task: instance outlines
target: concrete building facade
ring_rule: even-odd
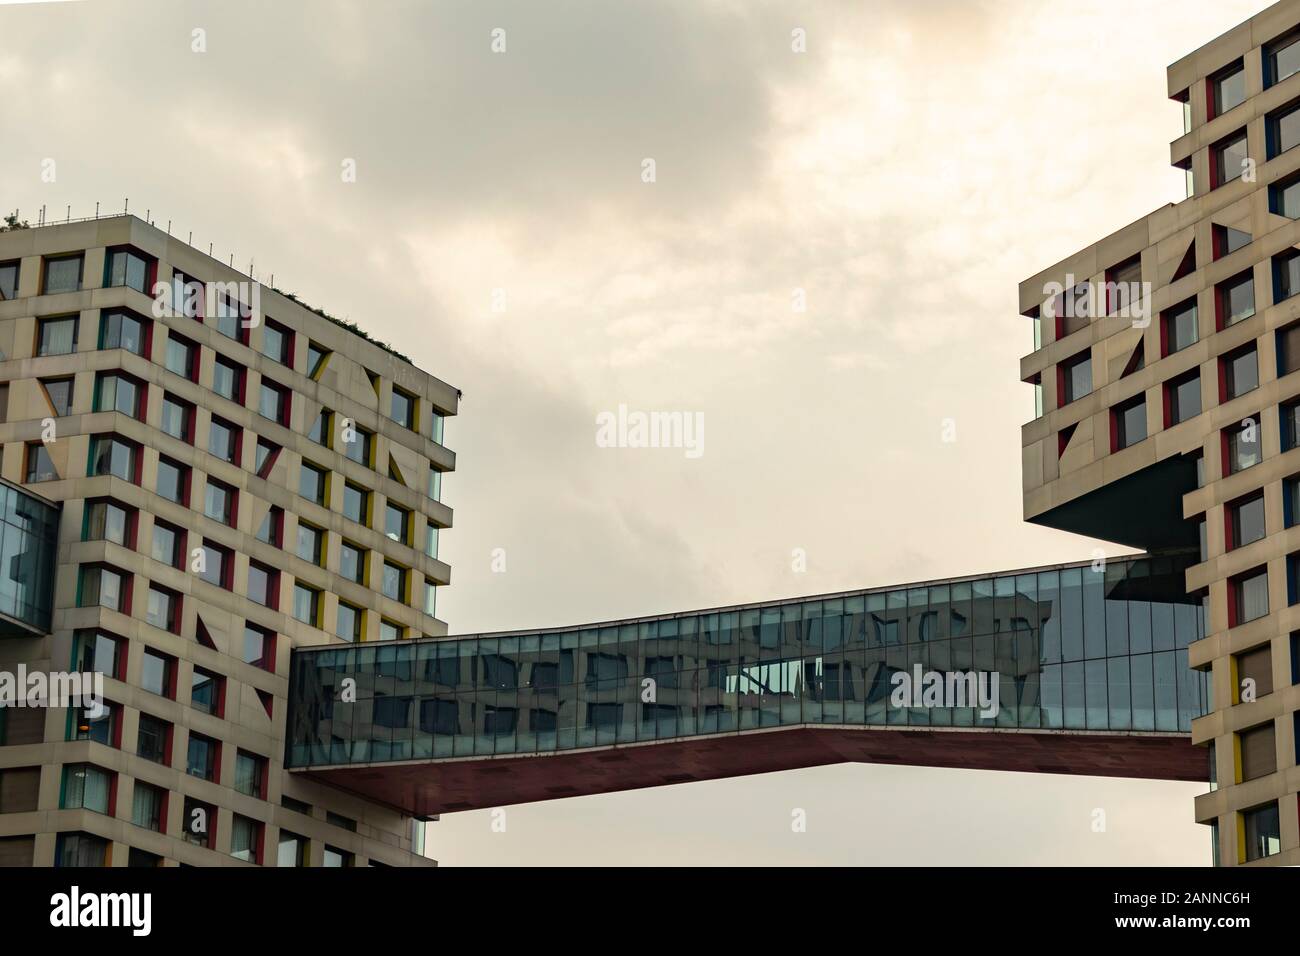
[[[132,216],[124,216],[0,233],[0,474],[15,496],[28,491],[60,509],[51,626],[0,640],[0,670],[102,671],[107,707],[89,713],[77,708],[5,708],[0,723],[0,862],[42,865],[421,865],[423,824],[397,810],[284,771],[289,662],[294,647],[443,635],[434,597],[451,572],[438,557],[438,535],[453,519],[441,498],[441,476],[455,467],[455,456],[443,443],[443,421],[457,411],[458,391],[388,349]]]
[[[1171,145],[1171,163],[1187,173],[1188,198],[1155,211],[1020,284],[1020,311],[1034,321],[1035,350],[1021,361],[1021,378],[1038,390],[1038,416],[1022,429],[1025,519],[1156,552],[1192,554],[1185,585],[1205,606],[1206,635],[1190,646],[1190,665],[1211,675],[1212,709],[1192,723],[1193,743],[1205,748],[1212,785],[1196,802],[1196,819],[1212,828],[1216,861],[1225,865],[1300,864],[1297,751],[1300,722],[1300,294],[1300,92],[1300,1],[1284,0],[1168,67],[1168,96],[1184,105],[1184,134]]]

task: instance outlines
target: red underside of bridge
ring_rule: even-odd
[[[1208,781],[1206,751],[1192,746],[1189,734],[1113,735],[1062,732],[1048,733],[951,730],[824,729],[803,727],[618,746],[552,754],[430,760],[418,762],[362,765],[303,771],[318,780],[420,816],[849,762],[1192,781]]]

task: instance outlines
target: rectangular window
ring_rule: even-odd
[[[346,641],[357,642],[361,640],[362,632],[362,610],[340,599],[336,619],[336,636]]]
[[[1192,370],[1191,372],[1172,380],[1166,384],[1166,425],[1171,426],[1188,420],[1200,414],[1201,410],[1201,395],[1199,370]]]
[[[400,640],[402,636],[403,630],[402,626],[396,623],[386,619],[381,619],[379,627],[378,640],[383,641],[393,641]]]
[[[110,475],[132,483],[138,484],[139,447],[115,436],[107,435],[93,436],[91,443],[89,474],[93,476]]]
[[[244,632],[243,661],[268,671],[274,671],[275,657],[275,636],[273,632],[268,631],[246,622]]]
[[[307,353],[307,373],[309,378],[315,380],[326,365],[330,351],[314,342],[309,341]]]
[[[210,849],[214,847],[217,819],[217,811],[215,807],[201,802],[191,797],[185,797],[182,818],[182,839],[192,844]]]
[[[279,589],[279,571],[256,561],[250,561],[247,584],[247,597],[252,601],[260,605],[274,609],[278,607]]]
[[[206,287],[204,283],[178,270],[173,270],[171,289],[171,309],[176,315],[199,320],[203,318],[205,309]]]
[[[80,594],[79,607],[99,606],[124,613],[129,613],[130,578],[124,573],[110,567],[99,565],[81,567]]]
[[[445,416],[435,410],[431,415],[431,422],[430,437],[433,442],[440,445],[445,445],[444,438]]]
[[[1263,51],[1264,87],[1268,88],[1277,83],[1300,71],[1300,31],[1293,31],[1265,45]]]
[[[1058,367],[1060,398],[1059,404],[1063,406],[1092,393],[1091,351],[1089,350],[1078,354],[1062,362]]]
[[[1223,391],[1222,400],[1227,401],[1241,396],[1257,388],[1259,383],[1256,345],[1251,344],[1226,355],[1220,359],[1220,371]]]
[[[255,471],[258,477],[265,479],[269,476],[281,451],[281,447],[259,436],[257,440],[256,448]]]
[[[373,435],[365,429],[355,427],[352,435],[345,435],[344,446],[343,450],[346,457],[351,460],[369,467],[372,461]]]
[[[47,295],[79,291],[81,287],[83,259],[81,252],[70,255],[45,257],[43,261],[44,269],[42,288],[42,294]]]
[[[277,506],[272,506],[263,519],[255,535],[256,539],[265,543],[270,544],[277,548],[282,547],[283,523],[284,514],[283,510]]]
[[[383,568],[382,593],[387,597],[393,600],[405,602],[407,591],[406,585],[408,573],[406,569],[385,560]]]
[[[289,421],[290,398],[288,389],[273,382],[263,379],[260,386],[259,403],[259,414],[263,417],[283,425],[288,425]]]
[[[299,492],[301,496],[320,505],[326,505],[327,473],[324,469],[303,460],[300,470],[300,485]]]
[[[267,767],[266,758],[238,749],[236,755],[234,788],[240,793],[260,799],[265,799],[265,790]]]
[[[359,583],[364,583],[366,551],[360,547],[345,540],[340,544],[340,566],[339,573],[347,579]]]
[[[268,320],[263,325],[262,353],[269,358],[279,363],[287,366],[291,365],[292,355],[292,332],[278,323]]]
[[[193,437],[193,426],[195,410],[193,405],[170,394],[165,394],[162,401],[161,428],[164,433],[187,443],[192,443]]]
[[[106,256],[104,287],[127,287],[143,294],[151,294],[151,274],[153,270],[153,260],[130,248],[109,249]]]
[[[390,416],[393,420],[411,430],[416,430],[416,416],[417,400],[415,396],[394,386],[392,392]]]
[[[77,341],[78,317],[73,317],[42,319],[38,321],[38,339],[37,356],[45,356],[69,354],[76,352]]]
[[[1194,297],[1162,313],[1162,334],[1165,356],[1173,354],[1190,346],[1198,340],[1198,324],[1196,302]]]
[[[1262,458],[1258,419],[1248,417],[1240,426],[1233,426],[1223,432],[1225,447],[1225,473],[1234,474],[1258,463]]]
[[[132,822],[137,826],[160,833],[163,826],[163,810],[166,791],[137,779],[134,785],[132,817]]]
[[[425,614],[431,616],[436,616],[436,585],[431,581],[426,579],[424,583],[424,594],[425,596],[423,609]]]
[[[388,502],[385,509],[385,534],[390,539],[404,544],[408,543],[411,514],[408,510]]]
[[[119,309],[101,312],[99,349],[103,350],[112,349],[123,349],[138,355],[145,355],[147,322],[131,312]]]
[[[1234,628],[1269,614],[1268,584],[1267,568],[1260,568],[1229,580],[1230,614],[1229,626]]]
[[[430,465],[428,479],[427,495],[431,500],[440,501],[441,485],[441,481],[442,473]]]
[[[1266,724],[1239,732],[1238,737],[1241,760],[1241,783],[1272,774],[1277,770],[1274,724],[1270,719]]]
[[[298,527],[298,533],[297,552],[299,557],[313,564],[322,565],[325,554],[324,545],[324,530],[304,522],[300,521]]]
[[[431,520],[426,524],[425,545],[424,549],[427,556],[437,559],[438,554],[438,535],[439,529]]]
[[[74,378],[70,377],[62,378],[48,378],[39,380],[52,409],[57,417],[62,417],[71,414],[74,390]]]
[[[135,510],[108,499],[98,499],[87,502],[84,536],[84,540],[105,540],[129,548],[134,547]]]
[[[1217,224],[1212,224],[1212,257],[1215,261],[1234,252],[1248,244],[1252,241],[1252,235],[1243,231]]]
[[[210,454],[224,461],[234,464],[239,464],[239,452],[238,448],[239,440],[242,435],[242,429],[230,422],[214,416],[211,420],[209,433],[208,450]]]
[[[64,767],[62,809],[84,809],[108,815],[110,806],[115,774],[88,764],[71,764]]]
[[[77,660],[79,669],[83,672],[101,672],[108,678],[121,679],[125,662],[126,643],[121,639],[103,632],[82,632],[77,634],[78,648]]]
[[[116,411],[133,418],[143,419],[142,408],[145,388],[135,379],[118,373],[108,372],[99,372],[96,378],[94,412]]]
[[[226,292],[218,292],[215,297],[215,315],[217,332],[242,344],[248,344],[250,327],[244,318],[251,318],[251,309]]]
[[[188,743],[186,773],[215,783],[219,766],[219,743],[211,738],[198,734],[191,730]]]
[[[198,345],[169,331],[166,346],[164,364],[166,369],[190,381],[197,381],[198,361]]]
[[[1112,451],[1117,451],[1131,446],[1147,438],[1145,394],[1137,396],[1112,409],[1111,417],[1112,429]]]
[[[61,867],[103,867],[106,861],[109,844],[104,838],[83,832],[58,833],[55,851],[55,865]]]
[[[191,705],[194,709],[220,717],[223,713],[224,695],[224,677],[195,666],[192,673],[191,686]]]
[[[213,383],[213,391],[217,394],[239,404],[243,404],[244,388],[244,367],[222,357],[218,357],[214,362]]]
[[[152,762],[163,764],[168,762],[168,744],[172,725],[149,714],[140,713],[136,754]]]
[[[326,868],[351,868],[354,864],[354,858],[352,853],[326,844],[323,850],[322,866]]]
[[[204,512],[205,516],[229,526],[234,526],[236,514],[237,493],[234,488],[209,477],[207,481],[205,493]]]
[[[19,287],[20,261],[14,261],[0,263],[0,301],[16,299]]]
[[[1264,497],[1262,490],[1226,505],[1228,516],[1229,535],[1228,550],[1246,546],[1263,538],[1265,533]]]
[[[25,449],[24,481],[29,484],[55,480],[59,478],[48,450],[44,442],[26,442]]]
[[[251,863],[260,863],[260,851],[263,829],[263,823],[238,814],[232,814],[231,857]]]
[[[233,575],[234,553],[229,549],[204,539],[199,554],[201,561],[198,575],[201,580],[213,585],[227,590],[231,589]]]
[[[281,828],[279,834],[277,861],[277,867],[307,867],[307,852],[308,840],[303,837]]]
[[[1211,188],[1217,188],[1227,184],[1241,177],[1248,164],[1247,139],[1245,130],[1241,130],[1230,137],[1216,144],[1211,147]]]
[[[1207,119],[1212,119],[1225,113],[1245,101],[1245,73],[1243,61],[1239,59],[1208,79],[1210,114]]]
[[[175,696],[176,659],[150,649],[145,649],[142,655],[140,686],[151,693],[171,699]]]
[[[1289,528],[1300,522],[1300,474],[1283,479],[1284,527]]]
[[[180,633],[180,599],[179,594],[152,584],[149,590],[146,620],[151,626],[174,633]]]
[[[1268,115],[1266,119],[1266,154],[1268,159],[1273,159],[1300,143],[1300,103],[1292,103]]]
[[[345,484],[343,499],[343,512],[346,518],[360,524],[367,524],[370,510],[370,492],[349,482]]]
[[[1295,322],[1276,331],[1277,374],[1279,379],[1300,369],[1300,322]]]
[[[160,457],[158,468],[157,483],[155,489],[156,493],[165,498],[179,504],[188,504],[189,491],[190,469],[173,460]]]
[[[1255,302],[1253,284],[1253,270],[1248,270],[1219,284],[1216,289],[1217,313],[1218,328],[1222,330],[1255,314]]]
[[[1300,174],[1295,174],[1269,185],[1269,212],[1292,219],[1300,218]]]
[[[324,447],[330,447],[331,425],[331,412],[327,409],[322,409],[315,418],[307,436],[311,441]]]
[[[1273,802],[1264,806],[1242,812],[1245,839],[1244,854],[1246,863],[1278,854],[1281,850],[1280,831],[1280,820],[1277,803]]]
[[[319,615],[320,592],[316,589],[299,582],[295,582],[294,592],[293,616],[299,621],[317,627]]]
[[[1237,685],[1233,703],[1240,703],[1244,700],[1256,700],[1272,693],[1273,689],[1271,647],[1267,643],[1233,657],[1237,667]]]

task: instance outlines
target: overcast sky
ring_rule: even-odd
[[[747,0],[442,2],[84,2],[0,7],[1,207],[74,216],[130,207],[277,285],[394,343],[423,368],[464,390],[461,415],[446,428],[459,468],[443,485],[456,522],[441,540],[454,577],[438,604],[453,633],[557,625],[1084,559],[1096,543],[1021,523],[1019,426],[1032,417],[1032,393],[1016,374],[1032,334],[1017,308],[1017,281],[1183,194],[1182,173],[1169,167],[1168,143],[1181,133],[1181,107],[1166,99],[1165,66],[1267,6],[1259,0],[1190,5],[1183,0],[879,0],[870,4]],[[492,833],[487,811],[447,816],[431,830],[433,854],[447,864],[560,862],[957,863],[1208,863],[1209,832],[1192,822],[1193,785],[852,765],[511,808],[506,833]],[[595,416],[618,408],[703,413],[705,453],[597,447]],[[808,811],[808,833],[790,833],[794,807]],[[1091,832],[1096,807],[1107,809],[1107,833]],[[794,548],[807,554],[806,571],[792,570]],[[792,50],[793,30],[804,30],[806,53]]]

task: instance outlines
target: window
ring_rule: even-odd
[[[431,616],[436,616],[436,585],[431,581],[426,579],[424,583],[424,600],[423,609],[425,614]]]
[[[175,695],[175,676],[176,662],[174,658],[146,648],[142,655],[140,686],[151,693],[172,699]]]
[[[121,706],[111,702],[103,701],[98,713],[93,713],[91,708],[83,708],[79,711],[75,736],[76,740],[89,740],[107,746],[116,748],[120,746]]]
[[[209,477],[207,481],[205,493],[204,514],[208,517],[229,526],[234,526],[237,506],[237,493],[234,488]]]
[[[365,578],[366,550],[345,540],[340,544],[340,566],[339,573],[349,580],[359,583],[364,583]]]
[[[198,346],[189,340],[169,331],[165,353],[164,364],[166,369],[190,381],[197,381],[198,363]]]
[[[89,764],[71,764],[64,767],[62,799],[59,806],[64,809],[84,809],[108,815],[115,782],[115,774]]]
[[[1112,409],[1111,419],[1112,429],[1112,451],[1122,450],[1147,438],[1145,395],[1139,395]]]
[[[256,539],[265,543],[270,544],[277,548],[282,547],[284,511],[277,506],[272,506],[263,519],[255,535]]]
[[[307,352],[307,373],[309,378],[316,379],[327,363],[330,354],[328,350],[314,342],[309,342]]]
[[[1263,49],[1264,87],[1267,88],[1300,71],[1300,31],[1294,31],[1267,44]]]
[[[1249,161],[1247,150],[1247,139],[1245,131],[1241,130],[1211,147],[1211,188],[1216,188],[1238,179],[1246,169]]]
[[[362,428],[355,427],[350,437],[346,435],[343,443],[345,456],[351,460],[369,467],[372,461],[373,441],[373,434]]]
[[[152,584],[149,590],[146,620],[151,626],[174,633],[180,633],[180,612],[181,600],[179,594]]]
[[[20,272],[20,261],[0,262],[0,301],[16,299],[19,287],[18,283]]]
[[[58,833],[56,844],[56,867],[103,867],[107,858],[109,842],[101,837],[82,832]]]
[[[1245,73],[1243,61],[1239,59],[1209,78],[1210,102],[1211,109],[1209,119],[1219,116],[1245,101]]]
[[[444,439],[444,433],[445,417],[435,409],[431,415],[431,427],[430,436],[431,440],[440,445],[445,444]]]
[[[408,543],[409,532],[411,520],[411,514],[408,510],[388,502],[385,511],[385,534],[390,539],[404,544]]]
[[[262,354],[281,364],[288,366],[292,365],[292,351],[293,333],[282,325],[268,319],[263,325]]]
[[[326,810],[326,823],[332,826],[336,826],[351,832],[357,832],[357,822],[353,819],[347,817],[332,811]]]
[[[315,418],[311,427],[308,432],[308,438],[312,441],[325,447],[330,447],[332,413],[326,409],[322,409]]]
[[[99,348],[103,350],[112,349],[123,349],[138,355],[145,355],[146,347],[146,322],[134,314],[123,310],[101,311]]]
[[[434,501],[440,501],[441,483],[442,473],[430,465],[428,479],[427,496]]]
[[[316,589],[299,582],[295,582],[294,592],[293,616],[299,621],[316,627],[319,617],[320,592]]]
[[[335,634],[344,641],[357,642],[362,639],[362,609],[341,600],[338,605]]]
[[[193,405],[170,394],[164,394],[162,402],[161,427],[162,431],[174,438],[190,444],[193,440],[193,426],[195,409]]]
[[[127,867],[132,868],[157,868],[163,866],[163,857],[135,847],[128,847],[128,860]]]
[[[1284,527],[1290,528],[1300,522],[1300,475],[1294,475],[1283,480]]]
[[[206,291],[204,283],[177,270],[173,270],[171,289],[172,296],[171,309],[176,315],[201,320],[204,314]]]
[[[1280,852],[1280,820],[1277,803],[1273,802],[1264,806],[1242,812],[1243,826],[1245,833],[1245,844],[1243,848],[1246,863],[1274,855]]]
[[[1082,283],[1057,296],[1052,302],[1052,309],[1055,316],[1056,332],[1056,340],[1061,340],[1088,326],[1092,309],[1090,297],[1090,286],[1086,283]]]
[[[1248,730],[1241,731],[1238,735],[1241,760],[1241,782],[1245,782],[1274,773],[1277,769],[1274,724],[1272,720],[1266,723]]]
[[[289,425],[290,396],[288,389],[273,382],[263,379],[260,386],[259,407],[259,414],[263,417],[283,425]]]
[[[24,480],[28,484],[55,480],[59,478],[48,449],[44,443],[39,441],[25,443],[25,457]]]
[[[142,385],[133,378],[118,373],[102,372],[97,374],[94,411],[116,411],[133,418],[143,419],[142,407],[145,391]]]
[[[81,672],[102,672],[107,678],[121,679],[125,664],[126,642],[107,633],[90,631],[77,634],[78,647],[77,666]]]
[[[383,568],[382,592],[386,597],[398,601],[405,602],[407,591],[406,585],[408,573],[406,569],[385,560]]]
[[[94,565],[81,568],[80,595],[78,606],[83,607],[99,606],[124,613],[129,613],[130,578],[124,573],[106,566]]]
[[[392,390],[390,417],[398,423],[411,430],[417,430],[416,416],[417,400],[415,396],[395,386]]]
[[[1257,388],[1259,383],[1256,346],[1252,343],[1227,355],[1220,359],[1220,366],[1223,394],[1220,398],[1224,401],[1239,397]]]
[[[277,867],[307,867],[307,852],[308,840],[303,837],[281,828],[279,835],[277,862]]]
[[[161,832],[163,825],[163,811],[166,791],[137,779],[134,785],[132,817],[132,821],[135,825],[152,831]]]
[[[248,344],[249,326],[243,319],[252,317],[251,309],[227,292],[218,291],[215,297],[215,314],[217,331],[223,335],[243,344]],[[219,284],[213,288],[218,288]]]
[[[156,493],[165,498],[179,504],[188,504],[190,469],[173,460],[160,456],[158,468],[157,483],[155,489]]]
[[[153,260],[147,258],[135,250],[128,248],[109,249],[106,258],[104,287],[128,287],[144,294],[150,294],[152,284]]]
[[[427,556],[437,559],[438,553],[438,544],[439,528],[431,521],[426,522],[425,541],[425,545],[424,549]]]
[[[223,712],[225,680],[222,676],[208,671],[202,668],[194,667],[191,680],[191,707],[214,716],[221,716]]]
[[[137,746],[137,754],[145,759],[165,765],[168,761],[168,754],[171,729],[171,724],[145,713],[140,713],[139,720]]]
[[[243,661],[268,671],[274,671],[275,657],[275,634],[271,632],[246,622],[244,632]]]
[[[343,499],[343,513],[348,519],[361,524],[367,524],[370,510],[370,492],[349,482],[345,484]]]
[[[1229,535],[1228,550],[1243,547],[1263,538],[1265,533],[1264,495],[1262,490],[1227,505]]]
[[[1253,238],[1249,233],[1236,229],[1217,224],[1212,224],[1212,259],[1217,260],[1238,250],[1251,242]]]
[[[101,435],[92,437],[90,452],[90,475],[110,475],[138,485],[139,446],[112,435]]]
[[[1135,255],[1129,259],[1110,268],[1105,272],[1107,307],[1107,315],[1118,314],[1140,302],[1142,298],[1142,275],[1140,255]]]
[[[403,631],[402,626],[396,623],[386,619],[381,619],[379,627],[378,639],[381,641],[395,641],[401,639]]]
[[[134,510],[108,499],[97,499],[87,502],[84,532],[83,536],[84,540],[105,540],[129,548],[134,547],[134,534],[136,515]]]
[[[64,317],[38,320],[38,341],[37,356],[44,356],[70,354],[76,352],[78,321],[77,317]]]
[[[258,437],[256,446],[255,471],[258,477],[265,479],[269,476],[281,451],[281,447],[263,438]]]
[[[45,295],[79,291],[81,287],[83,257],[81,253],[54,257],[45,257],[42,293]]]
[[[1234,656],[1234,661],[1236,665],[1237,681],[1233,697],[1234,703],[1259,699],[1273,692],[1271,650],[1270,645],[1266,643],[1249,651]]]
[[[1265,128],[1266,144],[1266,156],[1270,160],[1287,151],[1300,143],[1300,102],[1294,102],[1268,115]]]
[[[1259,440],[1259,426],[1257,418],[1244,419],[1240,426],[1234,426],[1224,431],[1226,463],[1224,473],[1233,474],[1253,466],[1262,460],[1261,442]]]
[[[1060,399],[1059,404],[1063,406],[1088,395],[1092,390],[1091,353],[1088,349],[1068,359],[1058,365],[1058,380]]]
[[[239,441],[242,431],[239,427],[223,419],[213,416],[210,423],[208,446],[209,453],[222,460],[234,464],[239,464]]]
[[[322,866],[326,868],[351,868],[354,864],[354,858],[352,853],[326,844],[323,849],[323,857]]]
[[[1172,426],[1188,420],[1201,413],[1200,375],[1198,370],[1193,370],[1168,382],[1165,387],[1166,403],[1166,426]]]
[[[1300,174],[1294,174],[1269,185],[1269,211],[1274,214],[1293,219],[1300,218]]]
[[[48,378],[39,380],[52,409],[57,417],[62,417],[71,414],[74,389],[74,380],[71,376],[63,378]]]
[[[238,749],[236,754],[234,787],[238,792],[265,800],[265,794],[267,759]]]
[[[260,863],[262,838],[264,825],[260,822],[238,814],[232,814],[231,857],[252,863]]]
[[[1220,330],[1231,326],[1255,314],[1255,301],[1253,285],[1253,270],[1247,270],[1219,284],[1216,289],[1217,323]]]
[[[1165,356],[1173,354],[1195,343],[1198,339],[1198,324],[1196,302],[1194,297],[1164,312],[1162,316],[1162,334]]]
[[[219,766],[219,743],[211,738],[191,730],[189,735],[186,772],[191,775],[207,780],[215,782]]]
[[[324,530],[304,522],[300,521],[298,527],[298,533],[297,552],[299,557],[317,565],[323,565],[325,555],[324,544]]]
[[[217,813],[216,808],[190,797],[185,797],[182,820],[182,837],[186,842],[211,849],[213,847],[216,829]]]
[[[1260,568],[1229,580],[1229,627],[1236,627],[1269,614],[1268,577],[1266,568]]]
[[[233,579],[234,555],[231,550],[205,539],[200,547],[200,565],[198,571],[199,578],[208,583],[227,590],[231,589]]]
[[[327,473],[324,469],[303,460],[300,470],[300,487],[299,492],[301,496],[320,505],[326,505]]]
[[[250,561],[247,583],[247,597],[255,603],[274,609],[278,607],[279,591],[279,574],[277,570],[255,561]]]
[[[244,396],[244,371],[243,367],[223,357],[217,357],[214,362],[213,383],[213,391],[217,394],[239,404],[243,404]]]

